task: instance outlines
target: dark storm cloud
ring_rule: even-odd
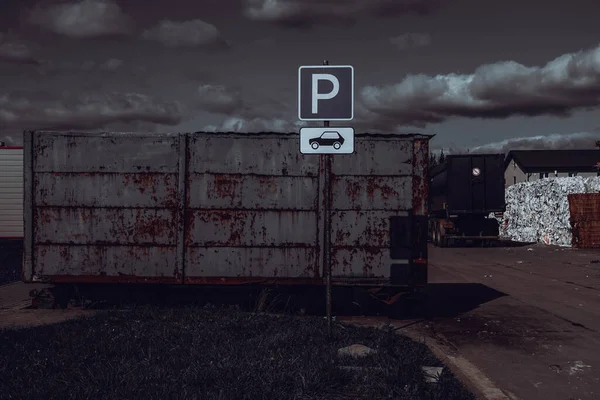
[[[40,91],[32,92],[22,92],[0,95],[0,124],[8,129],[95,129],[104,127],[110,124],[144,122],[162,125],[176,125],[182,121],[185,113],[184,107],[180,103],[161,101],[139,93],[120,93],[116,92],[99,94],[45,93]]]
[[[305,126],[303,122],[295,121],[293,111],[275,98],[270,98],[262,93],[255,94],[247,92],[243,94],[238,90],[220,85],[203,84],[198,87],[198,107],[203,110],[215,114],[222,114],[224,118],[220,124],[203,126],[202,130],[206,131],[235,132],[256,132],[267,131],[288,132],[297,131],[300,126]]]
[[[261,47],[270,47],[275,45],[276,44],[276,40],[273,38],[265,37],[267,38],[262,38],[255,41],[254,44]]]
[[[389,126],[406,125],[422,127],[430,123],[440,123],[452,117],[488,118],[505,118],[513,116],[535,116],[546,115],[569,116],[572,111],[600,106],[600,46],[590,50],[567,54],[561,56],[541,67],[528,67],[512,61],[501,62],[482,66],[469,75],[450,74],[433,76],[419,75],[409,75],[398,84],[383,86],[368,86],[361,89],[359,97],[363,106],[362,117],[371,120],[385,121]]]
[[[245,0],[244,15],[253,20],[276,23],[293,26],[309,26],[316,23],[330,23],[335,20],[340,21],[353,22],[367,14],[381,16],[394,16],[411,12],[426,13],[439,4],[440,0]]]
[[[292,132],[298,132],[299,128],[306,125],[306,124],[300,121],[296,122],[293,122],[289,119],[269,118],[257,117],[253,118],[235,117],[227,117],[220,125],[208,125],[203,128],[204,131],[213,132],[242,132],[246,133],[259,132],[281,132],[285,133]]]
[[[27,20],[30,24],[39,26],[44,29],[58,34],[75,38],[89,38],[131,34],[133,30],[133,20],[125,14],[117,3],[111,0],[84,0],[80,1],[56,4],[48,6],[38,6],[31,11]]]
[[[243,105],[242,99],[239,91],[229,89],[224,86],[220,85],[203,84],[198,86],[198,102],[201,108],[214,113],[229,114],[240,111]]]
[[[23,64],[32,64],[37,65],[39,62],[34,55],[34,51],[31,45],[20,39],[10,35],[0,33],[0,61],[5,61]]]
[[[544,150],[573,149],[595,149],[595,142],[600,139],[600,133],[591,133],[583,132],[581,133],[542,135],[522,138],[514,138],[488,144],[471,148],[469,152],[478,153],[506,153],[511,150]]]
[[[161,21],[155,26],[147,30],[142,34],[142,38],[148,40],[155,40],[168,47],[192,47],[216,45],[217,44],[227,45],[227,43],[222,37],[218,29],[213,25],[204,21],[196,19],[187,21],[175,21],[165,20]]]
[[[427,46],[431,44],[431,35],[424,33],[406,33],[401,35],[390,38],[389,40],[391,44],[400,50],[405,50],[410,48]]]

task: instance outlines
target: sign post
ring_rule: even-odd
[[[331,173],[331,154],[321,155],[324,167],[325,181],[325,201],[324,254],[324,271],[326,268],[326,305],[327,327],[327,333],[330,338],[332,334],[331,330],[332,320],[332,290],[331,286],[332,282],[331,275],[332,273],[331,262],[331,194],[332,196],[330,173]],[[318,112],[318,108],[314,104],[318,105],[318,79],[315,85],[315,76],[313,74],[312,113]],[[331,99],[339,93],[339,82],[336,78],[337,85],[333,84],[334,88],[330,94],[335,92],[334,96],[329,97],[329,93],[324,99]],[[328,121],[323,121],[323,127],[328,129],[330,122]],[[326,59],[322,65],[329,65]]]
[[[331,182],[332,154],[352,154],[354,150],[354,128],[330,127],[330,121],[343,121],[352,120],[354,116],[354,70],[352,66],[330,66],[326,59],[321,66],[300,66],[298,77],[298,115],[300,120],[307,121],[323,121],[323,128],[300,128],[300,153],[305,154],[319,154],[325,177],[324,188],[324,229],[323,270],[326,280],[326,298],[327,332],[331,338],[332,306],[331,228],[332,194]]]

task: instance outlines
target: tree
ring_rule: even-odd
[[[436,166],[438,162],[437,158],[434,153],[430,153],[429,164],[430,167],[432,168]]]
[[[443,164],[445,161],[445,156],[443,150],[444,149],[442,149],[439,156],[438,163],[439,164]]]

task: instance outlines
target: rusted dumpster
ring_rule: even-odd
[[[333,284],[404,285],[408,283],[393,279],[389,218],[405,218],[404,231],[418,218],[426,218],[428,145],[429,135],[357,135],[354,154],[332,156],[331,188],[324,188],[324,157],[299,154],[298,134],[176,133],[98,133],[27,131],[24,140],[25,171],[25,254],[23,277],[25,282],[93,283],[238,284],[242,283],[323,284],[324,229],[330,229]],[[408,235],[400,246],[407,247],[402,260],[394,260],[394,264],[424,269],[426,281],[426,256],[414,248],[425,249],[427,244]],[[325,194],[331,195],[331,209],[325,210]]]
[[[579,248],[600,248],[600,193],[583,193],[579,194],[569,194],[568,197],[570,213],[570,220],[572,231],[572,246]]]

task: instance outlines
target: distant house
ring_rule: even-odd
[[[584,176],[582,177],[600,176],[600,172],[596,169],[595,165],[600,161],[600,150],[518,150],[510,151],[507,156],[505,162],[505,188],[516,183],[552,177]]]

